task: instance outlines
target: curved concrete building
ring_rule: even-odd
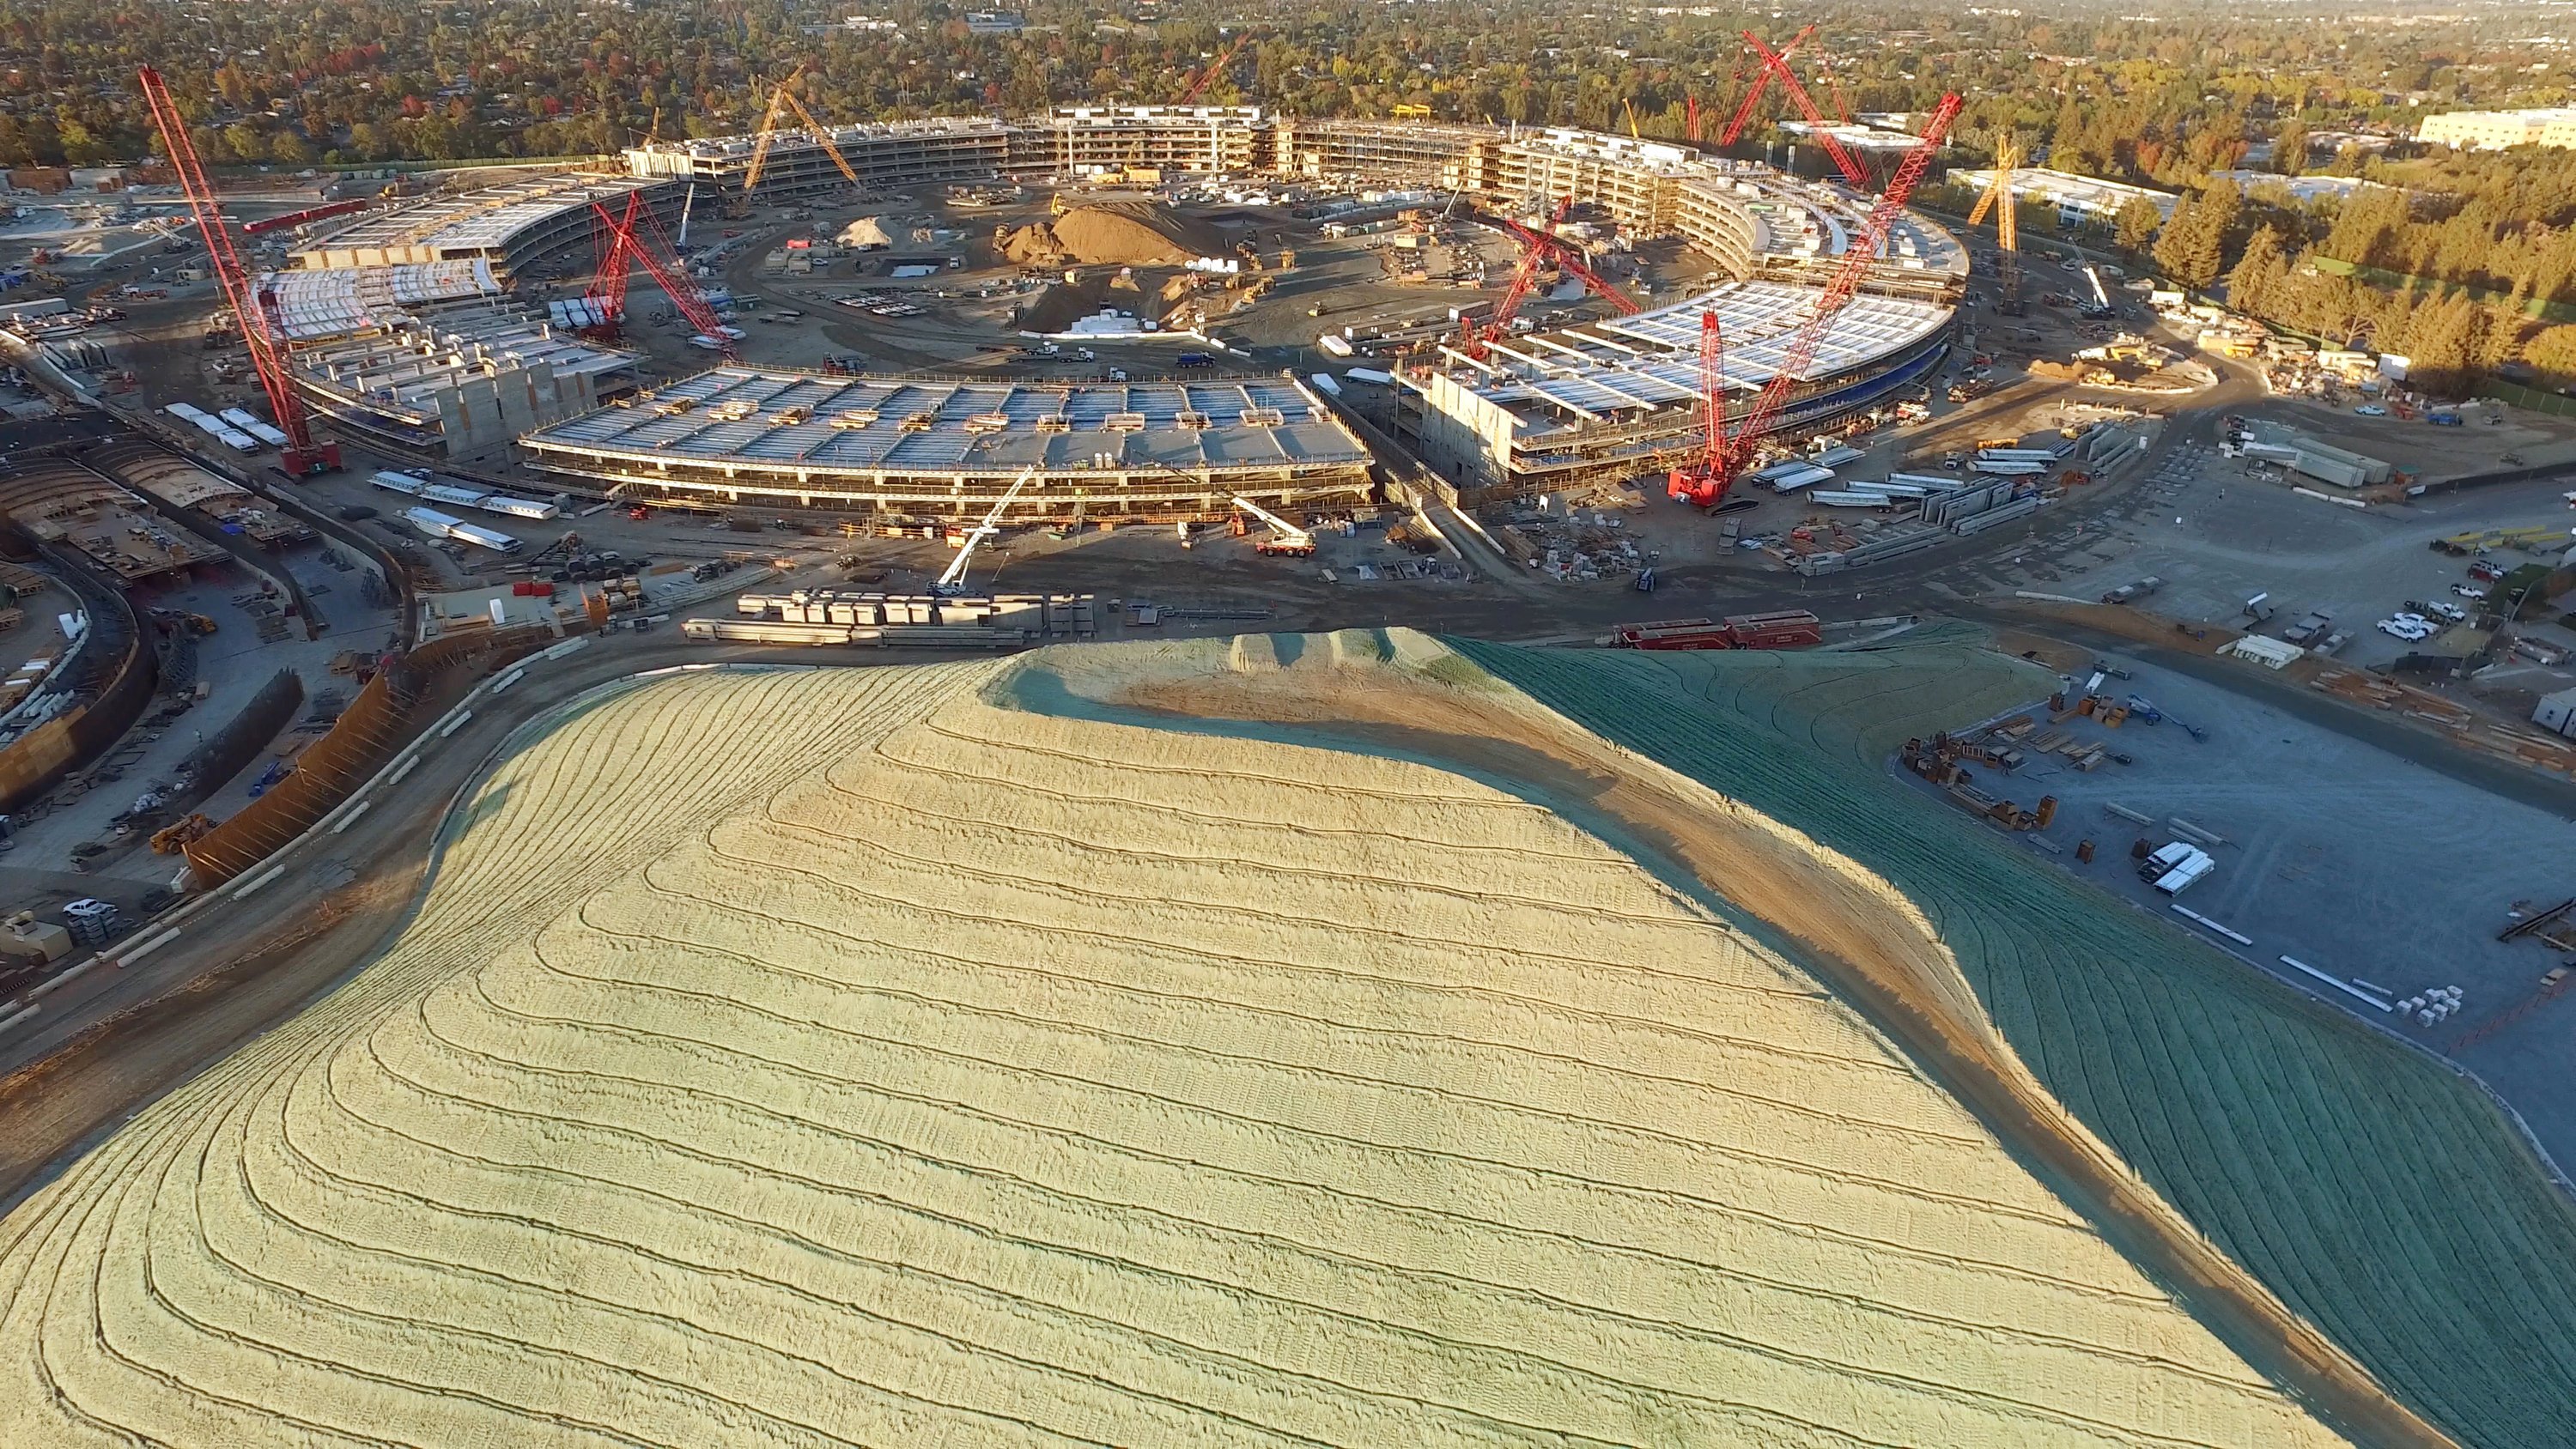
[[[1632,317],[1503,340],[1479,359],[1447,351],[1403,375],[1397,434],[1472,499],[1658,471],[1690,443],[1698,395],[1698,316],[1715,310],[1727,331],[1727,389],[1747,402],[1771,379],[1826,277],[1842,263],[1871,198],[1682,146],[1591,132],[1284,119],[1251,107],[1065,107],[1041,119],[942,119],[839,127],[831,139],[865,186],[879,189],[1105,175],[1264,175],[1327,183],[1410,186],[1464,193],[1502,210],[1530,210],[1567,197],[1610,218],[1627,238],[1677,237],[1727,278],[1711,291]],[[1235,493],[1282,506],[1343,506],[1367,489],[1366,452],[1321,398],[1279,381],[1142,385],[1134,406],[1101,387],[948,385],[926,390],[898,379],[849,381],[765,370],[726,369],[530,433],[522,440],[536,466],[639,496],[746,506],[862,508],[907,519],[944,519],[985,510],[1030,461],[1046,470],[1021,503],[1030,515],[1161,518],[1218,512]],[[1834,319],[1785,421],[1812,428],[1916,385],[1939,364],[1968,265],[1964,250],[1942,229],[1910,213],[1898,220],[1857,301]],[[738,194],[750,163],[751,137],[664,141],[625,152],[633,175]],[[846,184],[824,148],[808,135],[780,133],[767,156],[761,196],[821,195]],[[871,399],[898,391],[906,400],[892,410]]]

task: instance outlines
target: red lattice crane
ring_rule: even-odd
[[[1873,183],[1869,173],[1831,131],[1829,122],[1788,65],[1788,53],[1796,44],[1776,53],[1757,36],[1746,30],[1743,37],[1760,55],[1767,74],[1776,74],[1842,175],[1856,189],[1867,191]],[[1752,98],[1748,96],[1747,111]],[[1808,32],[1801,32],[1801,40]]]
[[[622,326],[629,278],[637,244],[634,233],[643,210],[640,192],[629,192],[622,217],[612,217],[604,207],[593,204],[598,226],[594,236],[598,260],[593,282],[584,294],[607,329]]]
[[[1719,325],[1713,312],[1703,315],[1701,348],[1703,439],[1700,459],[1670,470],[1667,496],[1705,508],[1715,507],[1776,425],[1791,393],[1805,381],[1830,322],[1850,301],[1876,261],[1892,225],[1941,146],[1963,103],[1957,93],[1946,94],[1932,113],[1916,146],[1908,154],[1857,232],[1849,238],[1840,266],[1818,297],[1814,310],[1791,338],[1779,365],[1730,438],[1724,431]]]
[[[1775,74],[1774,63],[1767,57],[1756,70],[1750,89],[1720,138],[1720,145],[1731,146],[1735,144]],[[1776,54],[1783,63],[1812,37],[1817,27],[1811,24],[1800,31]]]
[[[1253,34],[1248,30],[1239,36],[1193,79],[1174,105],[1185,106],[1194,103],[1224,71],[1251,40]]]
[[[1520,306],[1534,289],[1539,270],[1551,261],[1563,272],[1580,280],[1594,293],[1609,301],[1619,315],[1632,315],[1640,310],[1636,302],[1591,269],[1582,258],[1579,250],[1556,234],[1553,228],[1569,216],[1574,198],[1567,196],[1550,217],[1549,230],[1537,231],[1504,217],[1501,224],[1523,249],[1510,281],[1491,318],[1481,328],[1471,319],[1464,326],[1459,350],[1472,359],[1482,359],[1489,344],[1506,333]]]
[[[689,277],[649,207],[634,204],[630,196],[629,219],[623,226],[599,201],[592,202],[596,217],[627,237],[626,255],[642,265],[697,335],[709,338],[728,362],[740,360],[734,340],[712,306]]]
[[[138,70],[138,82],[205,243],[211,265],[235,317],[278,426],[288,440],[281,452],[281,467],[294,477],[340,468],[341,460],[337,443],[315,441],[293,375],[288,346],[273,294],[259,290],[235,243],[232,230],[188,135],[186,124],[158,71],[148,65]]]

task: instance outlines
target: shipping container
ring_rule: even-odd
[[[1814,646],[1822,642],[1822,623],[1814,614],[1802,610],[1769,612],[1727,617],[1725,626],[1741,648],[1773,650]]]

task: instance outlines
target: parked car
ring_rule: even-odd
[[[2441,600],[2434,600],[2427,603],[2426,607],[2431,613],[2451,622],[2460,622],[2466,618],[2466,612],[2457,605]]]
[[[2474,581],[2482,583],[2491,582],[2501,579],[2504,573],[2502,567],[2490,561],[2482,559],[2472,563],[2468,570],[2470,578]]]
[[[2420,641],[2429,637],[2432,631],[2428,626],[2420,622],[2409,622],[2396,619],[2379,621],[2377,626],[2381,631],[2399,639],[2411,642]]]
[[[2488,591],[2484,588],[2464,583],[2451,585],[2451,591],[2457,596],[2472,600],[2482,600],[2488,597]]]
[[[2387,409],[2383,406],[2376,404],[2364,404],[2353,409],[2358,416],[2381,417],[2387,415]]]

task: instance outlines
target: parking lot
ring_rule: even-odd
[[[2261,632],[2276,634],[2311,610],[2331,616],[2333,630],[2351,636],[2336,657],[2366,667],[2382,666],[2419,647],[2375,628],[2411,601],[2469,605],[2450,586],[2469,581],[2470,560],[2433,551],[2428,544],[2437,536],[2488,528],[2565,525],[2575,520],[2554,483],[2505,485],[2456,495],[2432,495],[2409,506],[2350,509],[2289,491],[2282,483],[2245,476],[2244,465],[2197,446],[2177,451],[2148,482],[2158,508],[2122,526],[2088,569],[2049,585],[2050,589],[2088,600],[2149,574],[2164,579],[2163,589],[2140,606],[2185,622],[2244,627],[2246,600],[2262,593],[2272,616]],[[2529,560],[2509,549],[2494,556],[2507,569]],[[2554,625],[2525,618],[2546,637],[2559,639]]]
[[[2053,825],[2026,835],[2044,858],[2357,1016],[2461,1060],[2511,1101],[2561,1164],[2576,1164],[2576,993],[2542,1000],[2542,976],[2567,957],[2536,940],[2497,941],[2518,902],[2544,909],[2576,893],[2576,823],[2542,809],[2513,801],[2205,682],[2125,660],[2110,661],[2134,677],[2106,680],[2101,692],[2117,701],[2135,693],[2169,716],[2161,725],[2133,716],[2114,729],[2082,715],[2051,725],[2044,701],[2033,702],[2036,727],[2019,742],[2026,761],[2006,775],[1973,766],[1977,787],[2031,809],[2044,794],[2059,801]],[[2133,842],[2161,846],[2180,838],[2174,819],[2224,842],[2209,847],[2216,869],[2176,897],[2162,896],[2133,866]],[[2337,978],[2386,988],[2386,1000],[2457,985],[2462,1009],[2431,1026],[2378,1008],[2280,961],[2284,955]],[[2117,753],[2089,773],[2030,745],[2054,730]],[[2241,943],[2177,914],[2178,904],[2248,939]],[[2078,863],[2075,847],[2086,838],[2097,843],[2094,863]],[[2113,806],[2149,818],[2151,826],[2114,812]]]

